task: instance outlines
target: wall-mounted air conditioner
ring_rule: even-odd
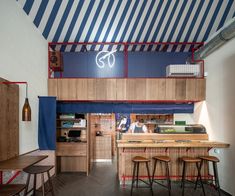
[[[174,64],[172,65],[168,65],[166,68],[166,76],[169,77],[199,77],[200,75],[200,65],[198,64]]]

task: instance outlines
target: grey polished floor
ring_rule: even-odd
[[[82,173],[62,173],[53,178],[53,183],[55,188],[55,192],[56,196],[125,196],[130,195],[130,185],[127,185],[124,190],[120,185],[116,173],[116,163],[96,163],[93,168],[89,176]],[[185,190],[185,196],[194,196],[203,195],[201,190],[199,187],[195,192],[192,186],[194,186],[189,184]],[[153,189],[154,195],[168,195],[167,189],[158,185],[154,185]],[[142,195],[146,196],[151,195],[150,190],[141,188],[143,189],[133,190],[133,196],[138,196]],[[182,191],[178,183],[172,183],[172,196],[176,196],[181,195]],[[206,195],[210,196],[214,195],[218,195],[216,191],[210,186],[206,186]]]

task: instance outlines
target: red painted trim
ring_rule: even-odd
[[[159,44],[166,45],[164,44],[171,45],[197,45],[201,46],[204,45],[204,42],[48,42],[49,46],[54,45],[86,45],[154,45],[161,45]]]
[[[101,78],[95,77],[78,77],[80,78],[72,77],[64,77],[62,78],[49,78],[52,79],[167,79],[165,80],[170,79],[196,79],[198,80],[203,79],[205,78],[199,77],[105,77]]]
[[[18,171],[5,183],[7,184],[9,184],[22,172]]]
[[[51,78],[50,63],[50,46],[48,42],[48,78]]]
[[[203,101],[201,100],[56,100],[59,102],[72,102],[70,103],[77,102],[92,102],[96,103],[98,102],[113,103],[111,102],[118,103],[165,103],[163,104],[170,103],[183,103],[188,104]]]
[[[5,84],[27,84],[27,82],[0,82],[0,83]]]
[[[128,76],[128,45],[124,45],[124,68],[125,66],[124,73],[124,77],[127,78]]]

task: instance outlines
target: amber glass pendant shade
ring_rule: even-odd
[[[31,121],[31,109],[29,103],[28,98],[25,98],[25,102],[22,110],[22,121]]]

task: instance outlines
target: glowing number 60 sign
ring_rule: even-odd
[[[104,68],[106,65],[110,67],[111,69],[114,66],[115,62],[115,58],[114,53],[117,51],[115,50],[113,51],[100,51],[96,56],[96,65],[100,68]]]

